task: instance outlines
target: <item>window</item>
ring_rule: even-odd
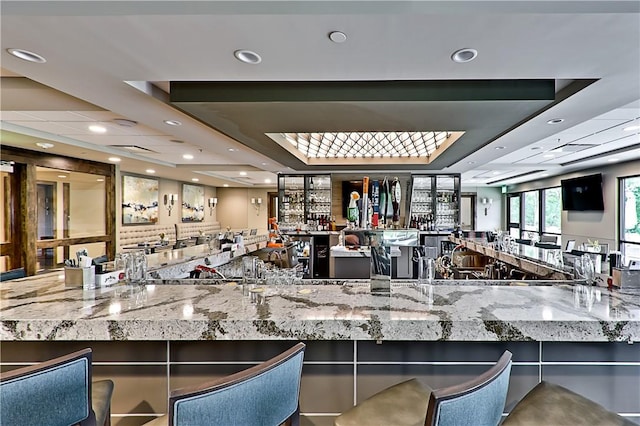
[[[640,176],[621,178],[619,182],[620,206],[620,215],[619,230],[620,248],[626,265],[630,260],[640,260]]]
[[[542,230],[544,233],[561,234],[561,214],[562,210],[561,197],[561,187],[551,188],[543,190],[543,226]]]
[[[520,194],[513,195],[508,195],[508,218],[509,218],[508,222],[509,235],[515,238],[520,238],[520,219],[521,215],[520,208]]]
[[[523,206],[524,218],[523,229],[529,231],[539,231],[539,223],[540,225],[539,216],[539,191],[530,191],[524,193],[523,201],[524,201]]]
[[[508,227],[510,235],[516,238],[531,239],[535,241],[539,239],[543,242],[543,234],[550,234],[550,238],[544,239],[544,242],[550,242],[560,245],[562,204],[561,203],[561,187],[556,187],[529,191],[517,194],[508,194],[508,216],[509,220]]]

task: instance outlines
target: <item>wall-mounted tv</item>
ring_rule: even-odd
[[[562,209],[569,211],[604,211],[604,205],[602,185],[602,174],[595,174],[571,179],[561,180],[562,204]]]

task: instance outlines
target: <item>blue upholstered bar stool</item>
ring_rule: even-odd
[[[144,425],[146,426],[204,426],[209,425],[232,426],[277,426],[283,424],[294,426],[299,425],[299,394],[305,345],[300,342],[291,349],[265,362],[219,380],[197,386],[172,391],[169,400],[169,413]]]
[[[339,416],[334,422],[336,426],[495,426],[499,424],[506,400],[511,368],[511,353],[506,350],[496,364],[482,375],[461,384],[445,388],[433,390],[421,384],[415,379],[409,380],[386,389],[366,400]]]
[[[83,426],[109,425],[110,406],[113,384],[112,380],[105,380],[92,383],[91,378],[92,352],[90,348],[34,365],[9,371],[0,375],[0,425],[33,426],[66,426],[79,424]]]

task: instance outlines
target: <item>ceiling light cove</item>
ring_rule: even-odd
[[[389,160],[401,162],[405,164],[429,164],[464,134],[464,132],[454,131],[391,132],[330,132],[265,134],[306,164],[310,165],[349,164],[389,164]]]

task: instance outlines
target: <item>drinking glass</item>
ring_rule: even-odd
[[[435,276],[435,263],[433,258],[420,257],[418,260],[418,284],[421,285],[426,284],[430,284],[433,280]]]

